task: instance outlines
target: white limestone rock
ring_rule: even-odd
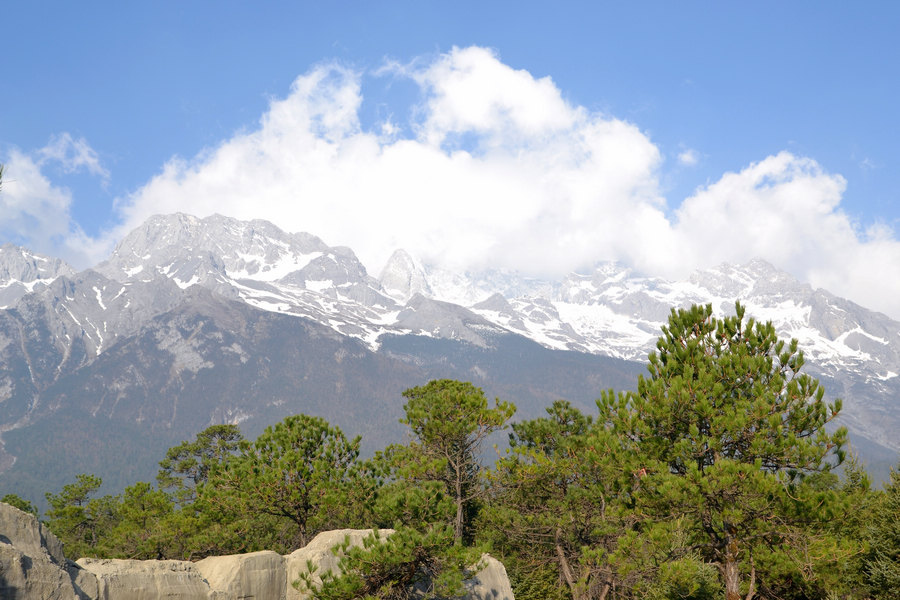
[[[82,573],[79,567],[65,559],[61,542],[32,515],[4,503],[0,503],[0,598],[15,598],[19,600],[69,600],[73,599],[92,600],[96,597],[96,582],[90,574]]]
[[[321,574],[328,572],[339,572],[338,564],[342,555],[333,553],[331,549],[349,539],[350,547],[363,545],[363,540],[374,531],[370,529],[357,530],[353,528],[323,532],[319,534],[308,544],[285,557],[286,579],[286,587],[285,600],[308,600],[311,596],[310,592],[298,590],[293,584],[300,579],[300,575],[309,573],[309,565],[313,566],[313,574],[312,581],[315,586],[321,583]],[[379,530],[379,535],[384,538],[392,534],[393,530]]]
[[[504,566],[500,561],[488,554],[483,554],[480,563],[481,569],[471,578],[464,582],[467,600],[515,600],[508,576]]]
[[[187,561],[167,560],[145,560],[105,559],[81,558],[76,562],[83,568],[96,576],[98,585],[98,600],[218,600],[217,596],[212,593],[206,581],[192,562]]]
[[[245,554],[209,557],[199,561],[194,565],[198,572],[207,580],[210,589],[217,600],[284,600],[286,591],[285,557],[272,551],[261,551]]]

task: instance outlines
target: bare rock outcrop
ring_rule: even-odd
[[[465,581],[466,599],[471,600],[514,600],[512,588],[504,565],[499,560],[485,553],[480,560],[481,568],[472,578]]]
[[[33,599],[50,600],[92,600],[96,597],[97,585],[91,574],[82,572],[79,566],[65,558],[61,542],[32,515],[4,503],[0,503],[0,598],[14,600],[29,600]]]
[[[324,532],[318,535],[306,546],[286,556],[269,551],[207,558],[197,562],[170,560],[135,560],[82,558],[75,562],[65,559],[61,542],[33,516],[6,504],[0,503],[0,597],[4,600],[308,600],[311,595],[292,586],[303,573],[313,572],[313,585],[319,582],[321,573],[338,570],[341,555],[332,551],[334,547],[347,541],[350,546],[360,546],[373,531],[348,529]],[[488,555],[483,555],[479,572],[465,582],[466,589],[465,600],[513,600],[513,595],[503,564]],[[382,538],[391,535],[393,530],[381,530]]]
[[[209,557],[195,563],[196,569],[206,580],[215,600],[285,600],[286,586],[290,586],[290,582],[286,581],[285,557],[273,551],[261,551],[245,554]]]
[[[31,515],[8,505],[4,504],[0,514],[0,543],[7,544],[32,557],[43,557],[61,565],[65,563],[62,543],[47,528]]]
[[[299,580],[301,575],[309,573],[309,566],[312,566],[312,582],[314,586],[321,583],[321,574],[327,572],[337,572],[341,555],[333,553],[331,549],[349,539],[350,546],[363,546],[363,540],[371,534],[372,530],[343,529],[323,532],[314,537],[306,546],[295,551],[285,557],[285,568],[287,576],[287,584],[285,600],[308,600],[312,595],[307,591],[301,591],[293,586],[293,582]],[[383,539],[391,534],[394,530],[386,529],[379,532]]]
[[[193,563],[187,561],[169,560],[141,560],[81,558],[77,562],[83,569],[93,574],[96,578],[98,586],[97,600],[207,600],[212,598],[208,584]]]

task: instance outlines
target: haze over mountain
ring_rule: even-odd
[[[894,464],[899,450],[900,322],[800,282],[760,260],[699,271],[683,282],[644,277],[615,263],[598,264],[592,273],[571,274],[560,281],[539,280],[503,270],[457,274],[424,265],[403,250],[395,252],[377,278],[369,274],[349,247],[332,247],[310,233],[285,233],[270,222],[175,214],[153,217],[123,239],[106,261],[79,273],[61,261],[9,245],[0,247],[0,486],[36,498],[83,472],[97,472],[114,487],[152,478],[164,450],[213,423],[238,422],[249,436],[290,413],[305,412],[321,415],[352,434],[362,434],[369,452],[401,437],[402,390],[435,377],[465,378],[520,407],[519,417],[538,416],[552,400],[565,397],[588,411],[602,389],[633,387],[672,307],[711,302],[719,313],[731,313],[739,299],[754,318],[774,321],[782,338],[796,337],[807,357],[808,371],[822,380],[829,396],[845,398],[842,422],[851,429],[851,441],[872,465]]]

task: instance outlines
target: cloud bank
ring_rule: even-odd
[[[404,248],[427,262],[458,270],[502,267],[541,277],[588,269],[600,260],[618,260],[648,274],[675,277],[723,262],[742,263],[759,256],[805,281],[900,318],[900,245],[893,231],[879,225],[861,232],[839,207],[846,183],[842,176],[824,171],[814,160],[785,152],[764,158],[698,189],[688,199],[664,199],[659,182],[664,154],[636,124],[570,103],[552,80],[509,67],[491,50],[471,46],[404,65],[389,64],[374,75],[336,64],[320,64],[296,79],[286,97],[273,100],[257,126],[191,158],[174,157],[147,184],[116,203],[121,226],[108,234],[115,240],[153,214],[180,211],[202,216],[218,213],[244,219],[267,218],[287,231],[309,231],[330,243],[351,246],[375,275],[395,248]],[[417,104],[392,120],[362,125],[363,84],[372,77],[391,77],[415,83],[421,95]],[[88,243],[65,219],[71,198],[48,183],[34,196],[61,210],[47,229],[69,237],[72,248]],[[679,164],[697,164],[700,150],[682,150]],[[38,235],[20,206],[22,237]],[[64,157],[82,157],[71,145]],[[83,158],[79,167],[91,169],[90,158]]]

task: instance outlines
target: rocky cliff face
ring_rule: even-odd
[[[311,592],[298,590],[293,584],[303,572],[312,567],[315,574],[336,570],[340,556],[333,553],[330,549],[348,539],[351,546],[360,546],[372,530],[339,530],[320,533],[307,546],[285,556],[269,551],[230,556],[210,557],[197,562],[170,560],[138,561],[134,560],[81,558],[75,563],[65,559],[59,540],[32,516],[0,502],[0,598],[20,600],[173,600],[306,600],[311,597]],[[465,600],[513,600],[513,594],[503,565],[485,554],[482,568],[465,582]]]
[[[9,307],[22,296],[40,289],[61,276],[72,276],[76,271],[62,260],[34,253],[8,243],[0,246],[0,309]]]

